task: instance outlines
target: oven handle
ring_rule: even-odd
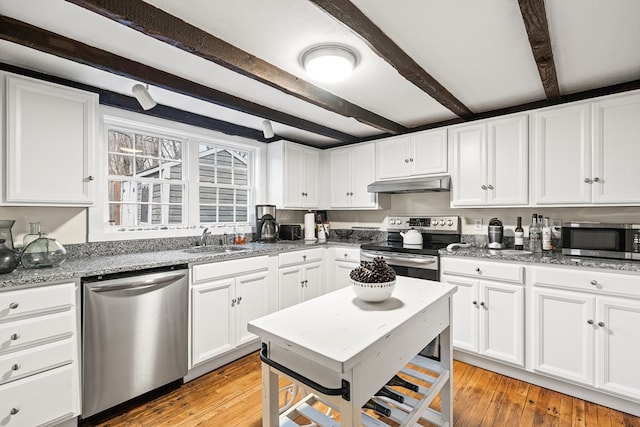
[[[402,262],[420,264],[426,265],[428,264],[432,264],[436,263],[436,259],[423,259],[415,258],[395,257],[382,257],[386,260],[399,262]]]
[[[276,362],[268,357],[268,345],[263,342],[260,354],[260,358],[262,362],[278,370],[296,380],[326,395],[335,396],[341,396],[345,401],[350,401],[350,385],[349,381],[342,379],[342,388],[328,388]]]

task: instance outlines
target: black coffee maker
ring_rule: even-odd
[[[279,231],[279,227],[276,218],[276,205],[256,205],[256,240],[263,242],[275,242],[277,239]]]

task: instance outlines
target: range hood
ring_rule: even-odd
[[[438,192],[449,191],[450,181],[450,176],[446,175],[441,176],[437,176],[414,178],[377,181],[367,186],[367,191],[371,193],[408,193],[431,192]]]

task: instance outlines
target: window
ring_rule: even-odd
[[[99,163],[102,167],[96,182],[97,199],[95,206],[89,209],[89,240],[93,241],[199,235],[204,227],[211,227],[214,234],[228,233],[237,228],[247,232],[251,231],[252,213],[257,195],[255,175],[266,148],[262,143],[237,137],[221,137],[211,131],[161,119],[144,116],[108,107],[103,107],[104,130]]]

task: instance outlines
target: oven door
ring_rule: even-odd
[[[391,252],[368,250],[361,250],[361,260],[366,261],[370,261],[376,257],[382,257],[388,265],[394,269],[399,276],[409,277],[435,281],[439,281],[439,260],[438,256],[428,255],[407,254]]]

